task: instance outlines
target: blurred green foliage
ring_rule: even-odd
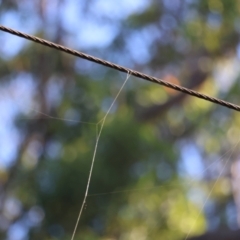
[[[130,77],[106,120],[97,151],[87,202],[80,221],[75,240],[146,239],[158,239],[175,240],[221,228],[237,228],[237,213],[231,188],[230,164],[238,158],[237,145],[240,124],[238,114],[232,111],[195,98],[182,95],[154,84]],[[5,144],[15,145],[16,153],[7,166],[0,169],[1,196],[1,210],[0,226],[2,239],[70,239],[76,222],[85,191],[99,124],[120,88],[126,76],[117,72],[33,43],[25,41],[14,54],[8,55],[7,42],[16,37],[1,32],[2,51],[0,61],[1,91],[8,91],[14,105],[15,113],[10,120],[20,139]],[[145,1],[144,7],[126,11],[130,6],[121,7],[119,16],[115,11],[117,6],[108,13],[102,1],[56,1],[52,4],[40,0],[19,2],[12,0],[1,2],[2,15],[1,22],[11,27],[11,21],[19,21],[18,27],[25,31],[71,47],[86,51],[91,54],[116,62],[161,78],[167,77],[184,86],[191,86],[204,93],[238,103],[239,81],[238,56],[240,2],[232,0],[170,1]],[[110,27],[117,33],[111,38],[105,33],[106,44],[101,43],[102,37],[90,29],[88,39],[85,43],[78,34],[88,31],[84,26],[93,21],[98,29]],[[72,3],[79,18],[71,19],[73,9],[66,7]],[[102,3],[102,8],[94,9],[97,2]],[[99,38],[99,46],[90,43]],[[236,215],[229,216],[230,207]],[[22,232],[22,238],[14,237]],[[31,25],[36,26],[33,32]],[[228,78],[222,80],[221,75]]]

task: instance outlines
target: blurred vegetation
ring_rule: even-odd
[[[87,202],[80,221],[75,239],[98,240],[162,239],[169,240],[185,239],[211,231],[225,230],[230,234],[238,228],[240,191],[235,186],[238,182],[234,175],[239,157],[238,149],[240,120],[237,112],[134,78],[131,76],[106,120],[97,151]],[[1,32],[0,81],[2,126],[0,170],[0,239],[20,240],[25,239],[70,239],[76,222],[85,191],[98,129],[96,124],[103,118],[124,81],[126,75],[39,45]],[[21,30],[131,68],[238,104],[239,100],[239,65],[240,1],[230,0],[195,0],[161,1],[153,0],[123,1],[117,6],[110,1],[74,1],[13,0],[1,2],[1,25]],[[7,147],[12,149],[11,153],[5,154]],[[221,239],[219,235],[213,239]]]

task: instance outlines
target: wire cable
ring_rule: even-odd
[[[4,26],[0,25],[0,30],[29,40],[58,50],[78,57],[85,59],[89,61],[94,62],[119,71],[124,72],[136,77],[152,82],[156,83],[183,93],[214,103],[240,112],[240,106],[220,99],[209,96],[187,88],[174,84],[152,76],[147,75],[143,73],[133,70],[111,62],[83,53],[69,48],[52,42],[48,41],[44,39],[21,32],[8,28]]]

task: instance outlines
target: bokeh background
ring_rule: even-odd
[[[239,239],[240,209],[240,173],[239,136],[240,120],[238,112],[200,100],[131,76],[107,117],[99,143],[88,198],[74,240],[128,240],[163,239],[167,240],[194,239],[217,239],[224,240]],[[102,119],[126,78],[125,74],[104,67],[28,41],[0,31],[0,238],[10,240],[32,240],[71,239],[85,191],[96,138],[96,123]],[[104,0],[9,0],[0,2],[0,24],[37,36],[189,88],[238,104],[240,88],[240,0],[124,0],[120,1]]]

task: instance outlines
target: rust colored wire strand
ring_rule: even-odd
[[[156,83],[183,93],[214,103],[234,110],[239,111],[240,111],[240,106],[234,104],[220,99],[209,96],[187,88],[174,84],[168,82],[158,78],[150,76],[140,72],[121,66],[108,61],[103,60],[99,58],[74,50],[66,47],[46,40],[11,29],[4,26],[0,25],[0,30],[29,40],[58,50],[90,61],[94,62],[119,71],[124,72],[139,78],[152,82]]]

